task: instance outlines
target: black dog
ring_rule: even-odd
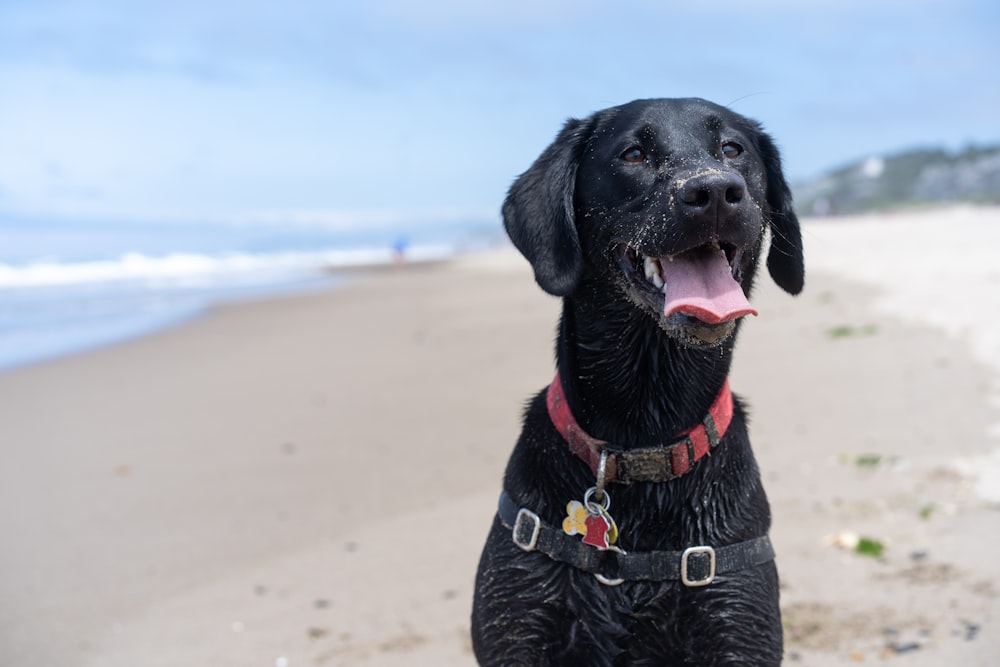
[[[532,265],[538,285],[564,300],[558,333],[556,381],[528,404],[521,433],[506,470],[500,505],[479,565],[472,621],[473,647],[482,665],[779,665],[783,649],[774,555],[768,537],[770,510],[749,443],[743,407],[729,393],[727,377],[739,318],[754,312],[748,301],[766,231],[770,229],[769,273],[782,289],[797,295],[804,283],[801,235],[775,145],[758,124],[720,106],[698,99],[640,100],[567,123],[554,142],[512,186],[502,209],[507,233]]]

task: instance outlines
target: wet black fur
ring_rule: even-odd
[[[791,294],[801,291],[804,277],[800,232],[776,148],[757,123],[703,100],[641,100],[568,122],[554,142],[513,185],[503,207],[506,229],[515,244],[531,263],[540,287],[564,299],[555,352],[569,403],[580,425],[594,436],[627,447],[673,441],[675,435],[701,420],[729,371],[735,331],[716,345],[695,345],[629,296],[614,248],[625,241],[653,256],[672,254],[714,239],[729,239],[745,248],[739,278],[749,294],[767,227],[772,238],[768,267],[773,279]],[[594,576],[514,545],[509,531],[495,520],[483,552],[477,577],[472,624],[473,649],[481,665],[721,665],[779,665],[783,651],[775,563],[718,577],[709,587],[686,589],[677,582],[601,585]],[[680,550],[693,545],[723,546],[767,534],[771,513],[750,446],[742,404],[737,400],[733,421],[721,444],[684,476],[668,483],[611,484],[612,513],[621,528],[620,546],[629,551]],[[560,526],[568,500],[580,500],[595,478],[583,462],[571,454],[547,416],[543,390],[530,403],[504,478],[504,487],[518,504],[532,509],[548,524]],[[747,201],[738,214],[708,218],[676,203],[680,179],[707,170],[739,175],[746,184]],[[623,162],[619,156],[633,144],[642,147],[647,159],[640,165]],[[721,142],[739,142],[744,152],[734,160],[720,153]]]

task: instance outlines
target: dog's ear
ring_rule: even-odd
[[[770,211],[771,243],[767,261],[767,266],[770,274],[776,283],[787,292],[794,295],[802,290],[804,283],[804,263],[802,241],[799,222],[793,208],[791,191],[783,175],[779,151],[771,138],[762,131],[757,139],[765,165],[767,180],[767,199]]]
[[[531,264],[537,284],[547,292],[556,296],[567,296],[575,290],[583,270],[583,256],[575,223],[574,204],[575,179],[582,148],[590,134],[588,122],[570,119],[555,140],[512,185],[504,202],[502,210],[505,228],[512,242]]]

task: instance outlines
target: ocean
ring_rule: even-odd
[[[253,224],[218,224],[28,220],[0,220],[0,371],[123,341],[187,321],[228,300],[272,296],[326,288],[350,279],[350,273],[332,270],[398,261],[400,253],[405,261],[437,260],[468,251],[483,249],[502,242],[500,222],[458,221],[405,226],[402,230],[389,225]]]

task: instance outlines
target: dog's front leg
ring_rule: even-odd
[[[510,530],[495,521],[484,549],[477,578],[472,620],[473,647],[479,664],[485,667],[558,667],[571,665],[575,667],[603,667],[613,665],[616,656],[622,653],[621,641],[627,633],[615,620],[619,615],[614,609],[617,592],[598,583],[594,576],[553,560],[538,552],[527,553],[513,543]]]

